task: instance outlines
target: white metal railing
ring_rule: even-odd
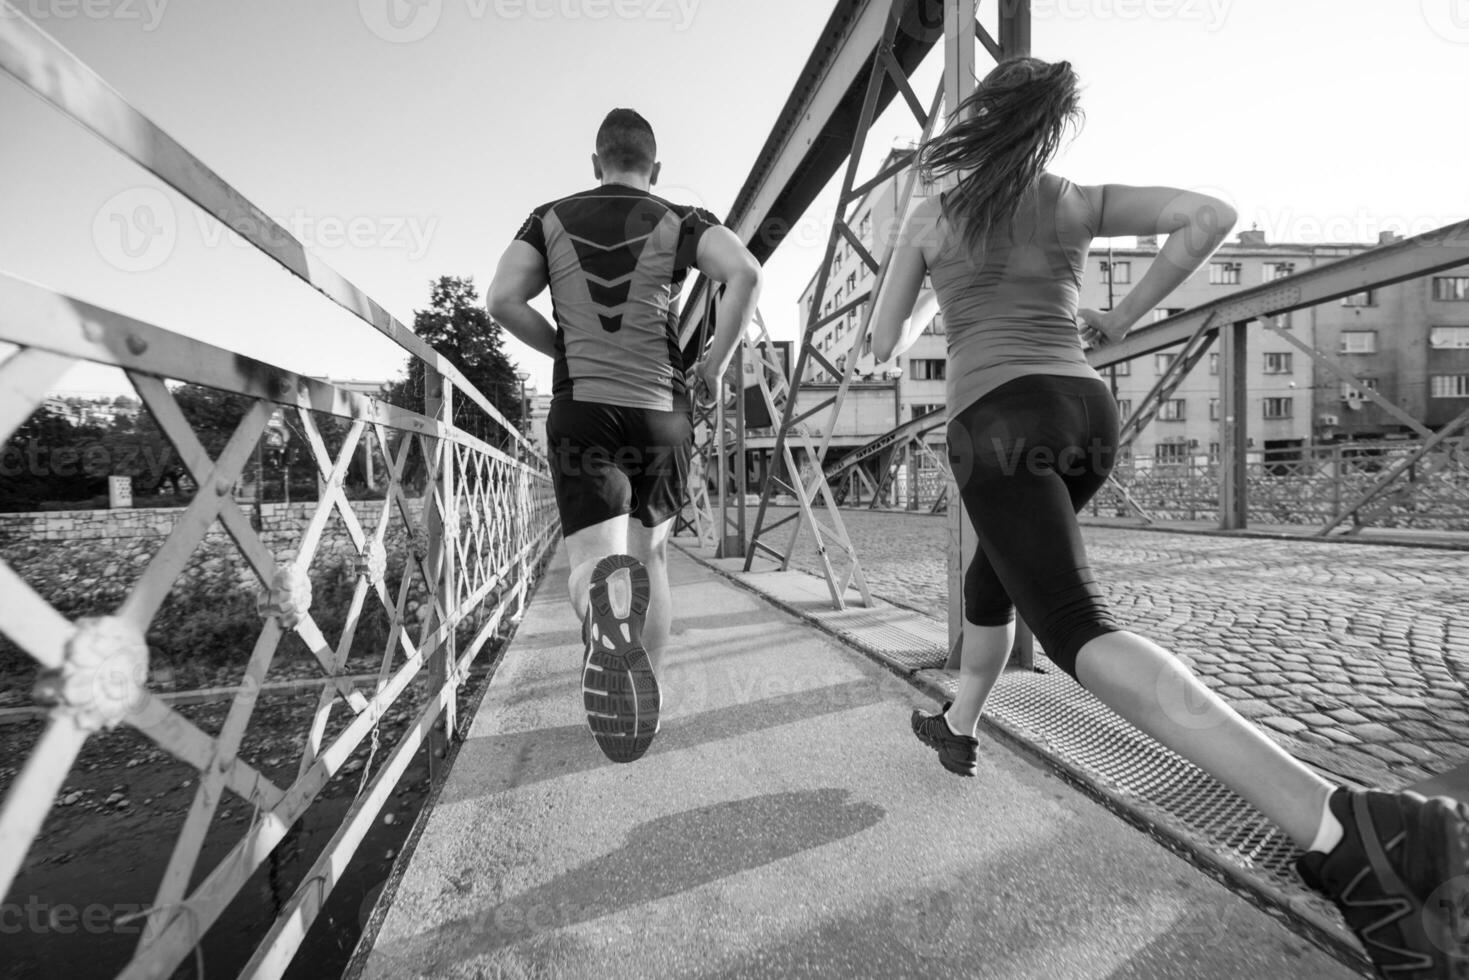
[[[0,897],[8,893],[78,754],[93,733],[127,725],[197,773],[196,789],[124,978],[167,977],[184,961],[365,738],[376,742],[384,715],[423,672],[431,677],[429,699],[388,752],[244,968],[243,976],[275,977],[283,972],[385,801],[438,720],[452,736],[456,693],[470,664],[499,629],[523,612],[535,570],[558,537],[545,460],[456,368],[175,142],[4,0],[0,4],[0,67],[231,227],[290,271],[403,347],[424,366],[426,397],[422,412],[391,406],[0,273],[0,340],[16,348],[0,364],[0,444],[43,402],[49,388],[80,360],[120,368],[186,465],[198,491],[115,610],[72,622],[8,564],[0,559],[0,631],[38,665],[37,699],[49,707],[45,729],[0,804]],[[147,630],[189,559],[218,520],[260,584],[258,635],[219,734],[209,735],[149,690]],[[310,518],[286,556],[271,552],[231,493],[271,420],[290,414],[306,437],[323,487]],[[289,784],[272,779],[240,754],[262,683],[283,638],[292,631],[307,645],[327,680],[308,730],[297,775]],[[339,636],[329,640],[312,614],[309,568],[332,518],[340,519],[356,552],[356,588]],[[249,407],[223,450],[212,459],[165,381],[190,382],[248,397]],[[386,501],[370,523],[360,521],[343,487],[348,464],[360,447],[380,453],[387,466]],[[345,669],[365,607],[380,604],[390,628],[375,683],[359,684]],[[219,860],[203,864],[204,845],[227,793],[239,797],[254,811],[248,829]],[[456,396],[476,405],[506,449],[492,445],[454,425]],[[323,413],[349,422],[345,442],[332,454],[315,419]],[[393,568],[384,545],[390,529],[406,533],[411,546]],[[428,474],[418,501],[404,469],[415,451]],[[327,717],[340,702],[352,713],[344,729],[328,739]],[[409,616],[409,594],[421,595],[429,615]]]

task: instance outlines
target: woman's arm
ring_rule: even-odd
[[[1137,321],[1200,268],[1226,238],[1238,218],[1233,206],[1215,197],[1175,187],[1139,187],[1111,184],[1084,189],[1092,199],[1097,215],[1095,237],[1165,234],[1169,237],[1144,276],[1110,312],[1083,311],[1083,318],[1088,326],[1087,339],[1096,343],[1117,342]]]
[[[921,309],[915,310],[927,268],[923,246],[936,231],[939,210],[937,198],[921,202],[910,212],[901,229],[885,274],[877,286],[877,295],[871,321],[872,351],[877,362],[882,363],[908,349],[936,310],[936,302],[930,293]]]

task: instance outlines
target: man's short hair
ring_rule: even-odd
[[[614,172],[650,173],[656,160],[656,143],[651,125],[636,110],[617,108],[609,112],[599,128],[596,138],[596,152],[603,167]]]

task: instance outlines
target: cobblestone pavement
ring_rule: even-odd
[[[1085,536],[1091,561],[1121,623],[1175,651],[1243,714],[1258,721],[1292,751],[1323,768],[1363,782],[1392,786],[1411,783],[1469,761],[1469,554],[1435,549],[1207,536],[1088,526]],[[873,593],[946,618],[946,522],[941,516],[843,511]],[[813,572],[819,569],[809,536],[802,536],[793,564]]]

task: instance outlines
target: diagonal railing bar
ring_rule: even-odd
[[[32,842],[40,831],[53,800],[71,773],[73,763],[92,731],[80,725],[77,715],[57,712],[49,717],[45,730],[29,755],[4,799],[0,815],[0,896],[8,894]]]
[[[0,272],[0,336],[9,342],[161,378],[175,378],[219,390],[348,418],[360,417],[428,438],[447,440],[468,447],[534,479],[542,475],[540,471],[444,421],[341,389],[332,385],[238,353],[171,332],[138,319],[36,285]]]
[[[65,661],[67,644],[75,632],[75,626],[59,613],[4,561],[0,558],[0,595],[4,595],[7,614],[0,622],[0,630],[18,646],[27,652],[44,668],[59,669]]]
[[[1372,502],[1388,487],[1412,469],[1415,464],[1440,444],[1444,442],[1469,423],[1469,409],[1466,409],[1420,444],[1415,451],[1395,464],[1354,501],[1343,509],[1341,513],[1315,534],[1319,537],[1324,537]]]
[[[159,379],[136,372],[128,372],[128,377],[139,396],[178,453],[187,470],[192,474],[209,473],[214,464],[164,383]],[[224,501],[217,516],[263,585],[269,582],[274,570],[273,557],[227,488],[215,485],[212,491]]]
[[[190,808],[163,876],[153,904],[154,913],[150,915],[148,929],[157,929],[159,913],[168,913],[183,897],[198,860],[209,827],[221,800],[225,777],[235,763],[239,748],[258,698],[257,694],[283,635],[278,620],[273,617],[265,622],[256,642],[246,670],[244,682],[232,700],[227,716],[214,742],[212,763],[201,773]]]
[[[300,279],[447,378],[525,449],[532,450],[531,444],[455,366],[343,276],[307,250],[303,244],[133,106],[82,61],[39,28],[9,0],[0,0],[0,69],[180,193]]]
[[[0,365],[0,445],[4,444],[44,400],[48,392],[76,362],[76,358],[57,355],[47,351],[28,348],[15,352]]]
[[[355,530],[354,543],[361,547],[361,532],[343,492],[343,479],[367,424],[365,420],[355,419],[344,439],[339,455],[333,458],[309,412],[300,411],[299,418],[318,470],[324,482],[320,499],[302,536],[292,565],[304,572],[312,563],[323,532],[334,512],[340,512],[351,530]]]
[[[231,488],[238,480],[275,408],[263,402],[256,402],[241,419],[219,458],[208,471],[191,473],[200,490],[177,520],[163,544],[154,554],[117,614],[145,632],[166,599],[176,580],[216,519],[227,498],[206,488]]]
[[[1368,386],[1344,367],[1338,359],[1313,347],[1293,334],[1290,330],[1275,323],[1273,318],[1262,317],[1259,322],[1268,330],[1282,338],[1307,355],[1316,364],[1339,380],[1352,385],[1367,399],[1422,438],[1427,439],[1432,437],[1433,431],[1406,411]]]
[[[188,898],[176,904],[176,912],[148,940],[147,948],[120,975],[120,979],[154,977],[160,965],[165,973],[178,964],[197,940],[215,921],[246,880],[250,877],[374,726],[384,706],[393,702],[428,661],[421,655],[407,660],[363,711],[359,712],[332,743],[324,748],[310,768],[269,811],[265,818],[255,823]],[[428,638],[436,650],[454,625],[446,621]],[[485,588],[469,598],[479,602],[489,590]],[[526,543],[522,553],[530,553],[537,543]]]
[[[217,516],[256,575],[269,586],[276,561],[228,492],[276,404],[296,409],[306,430],[319,438],[308,413],[320,411],[353,420],[348,439],[334,461],[319,443],[312,450],[327,486],[296,552],[298,565],[308,565],[332,512],[340,515],[360,558],[382,544],[393,508],[417,532],[402,476],[415,443],[423,453],[428,485],[425,512],[446,515],[454,546],[408,556],[398,602],[379,585],[373,589],[393,619],[395,640],[408,656],[369,699],[347,686],[358,712],[341,735],[320,750],[289,789],[281,790],[238,755],[257,691],[280,641],[279,626],[263,629],[220,736],[209,737],[145,689],[124,721],[200,774],[200,788],[173,849],[146,942],[124,975],[166,975],[199,940],[214,918],[380,718],[408,681],[495,589],[500,592],[490,618],[452,668],[456,679],[506,614],[523,611],[531,562],[555,539],[555,522],[536,519],[548,510],[543,469],[512,458],[446,423],[285,372],[0,275],[0,311],[0,339],[23,345],[2,367],[51,362],[57,374],[79,358],[122,367],[203,491],[171,533],[161,558],[156,555],[134,609],[151,612],[167,594],[161,583],[196,546]],[[8,887],[87,732],[68,711],[57,711],[0,812],[5,857],[0,866]],[[64,666],[74,628],[1,562],[0,581],[7,598],[1,628],[44,667]],[[209,457],[161,378],[171,376],[248,396],[253,402],[217,461]],[[344,470],[369,428],[385,448],[389,429],[405,433],[396,453],[384,452],[392,483],[371,535],[364,533],[341,485]],[[204,877],[205,884],[186,894],[225,788],[267,816]],[[341,668],[366,596],[366,586],[359,581],[342,635],[332,650],[308,612],[293,627],[331,673]],[[434,621],[415,646],[403,628],[411,582],[421,576]],[[519,521],[502,512],[478,524],[459,517],[464,508],[488,509],[518,507]],[[445,468],[478,473],[468,486],[440,479]],[[458,568],[460,585],[443,592],[441,571]],[[455,687],[452,682],[436,695],[444,705]],[[387,647],[384,671],[391,671],[391,646]]]
[[[353,804],[323,854],[304,875],[301,884],[283,908],[272,929],[241,973],[251,977],[277,977],[282,974],[324,904],[324,896],[339,879],[347,863],[332,856],[353,855],[387,799],[388,791],[397,784],[417,748],[423,743],[448,696],[447,690],[441,690],[434,701],[425,706],[363,793]],[[485,642],[499,627],[508,609],[502,604],[492,614],[474,637],[458,665],[461,671],[467,668]],[[523,576],[514,588],[523,596],[528,591],[528,582]]]

